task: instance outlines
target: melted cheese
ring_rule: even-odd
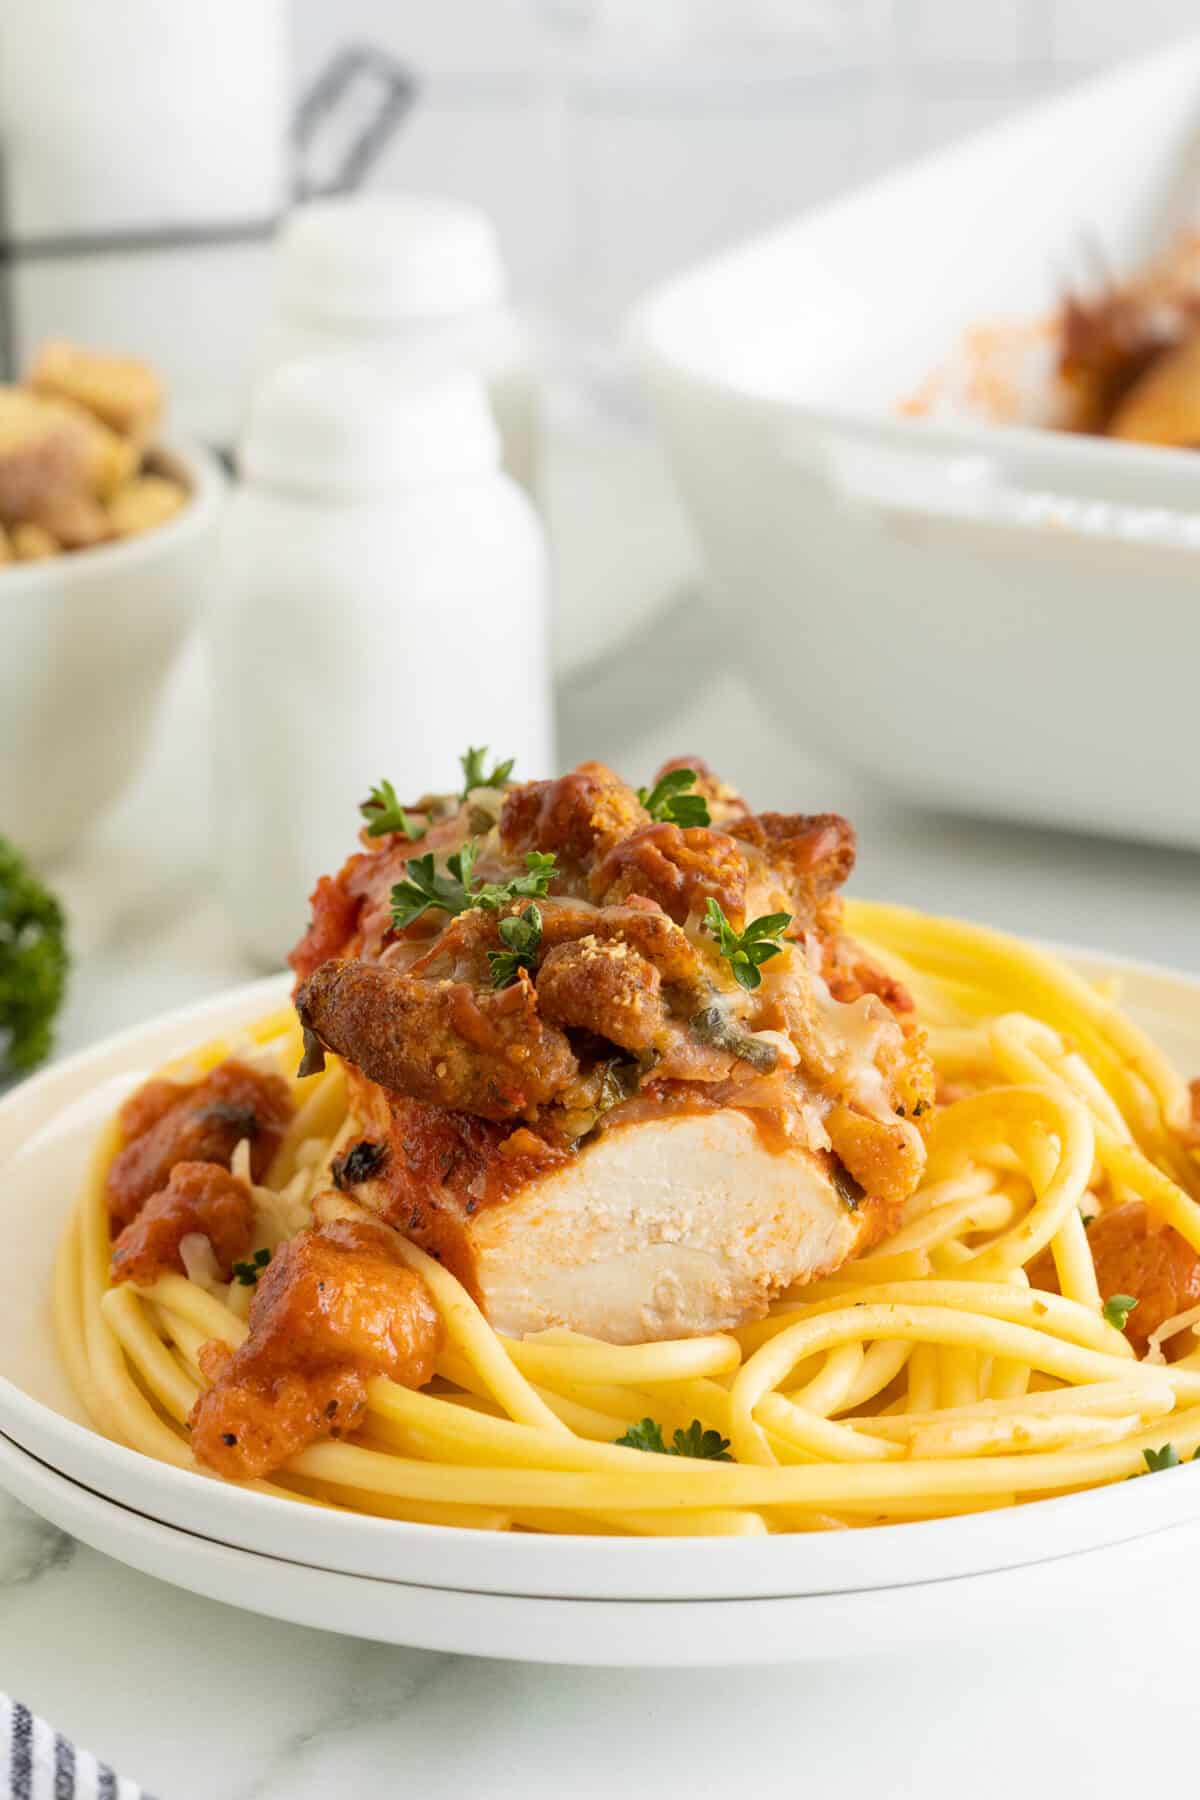
[[[896,1045],[902,1033],[888,1008],[875,995],[866,994],[849,1003],[836,1001],[820,974],[811,974],[813,999],[824,1030],[826,1046],[836,1065],[846,1097],[870,1117],[889,1124],[894,1122],[895,1112],[890,1087],[877,1062],[878,1053],[885,1044]]]

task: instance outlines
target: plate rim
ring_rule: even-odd
[[[1122,1545],[1101,1547],[1037,1564],[922,1583],[921,1605],[913,1608],[911,1586],[828,1594],[624,1599],[499,1594],[477,1589],[436,1589],[320,1568],[213,1540],[120,1504],[63,1474],[0,1433],[0,1488],[88,1547],[158,1581],[241,1611],[335,1634],[431,1651],[556,1665],[636,1667],[723,1667],[803,1662],[844,1655],[883,1654],[945,1641],[1023,1627],[1031,1600],[1045,1607],[1047,1582],[1058,1603],[1110,1601],[1113,1550],[1126,1549],[1140,1593],[1152,1558],[1187,1544],[1187,1521]],[[1082,1585],[1077,1578],[1103,1555],[1108,1580]],[[984,1602],[998,1600],[1006,1610],[1000,1621]],[[391,1602],[396,1607],[381,1630],[376,1621]],[[631,1639],[627,1627],[635,1618],[640,1629]],[[364,1632],[360,1606],[370,1615]]]

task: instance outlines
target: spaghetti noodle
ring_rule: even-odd
[[[1139,1359],[1102,1293],[1085,1218],[1134,1199],[1200,1251],[1200,1167],[1188,1136],[1188,1089],[1148,1038],[1106,997],[1053,956],[991,931],[888,906],[850,903],[848,926],[879,964],[909,984],[926,1025],[943,1095],[928,1134],[928,1168],[894,1235],[835,1273],[784,1294],[763,1318],[734,1331],[650,1344],[608,1344],[557,1329],[520,1340],[499,1335],[455,1276],[398,1233],[397,1252],[427,1285],[445,1332],[436,1378],[421,1392],[376,1375],[368,1384],[366,1423],[347,1440],[310,1445],[258,1488],[307,1501],[425,1523],[556,1532],[743,1535],[934,1518],[1075,1491],[1141,1474],[1166,1442],[1185,1460],[1200,1448],[1200,1358],[1189,1315],[1162,1324]],[[201,1348],[214,1340],[235,1349],[246,1337],[247,1288],[167,1273],[148,1286],[110,1285],[104,1178],[118,1141],[111,1128],[98,1144],[89,1185],[62,1234],[53,1293],[62,1362],[90,1418],[112,1439],[183,1468],[195,1467],[186,1423],[204,1384]],[[346,1086],[336,1058],[317,1075],[298,1078],[299,1028],[288,1011],[258,1022],[250,1050],[218,1041],[189,1056],[186,1071],[201,1074],[236,1049],[286,1073],[297,1109],[255,1198],[285,1229],[303,1213],[337,1144],[346,1114]],[[616,1441],[643,1418],[685,1434],[694,1419],[729,1442],[730,1461],[651,1453]]]

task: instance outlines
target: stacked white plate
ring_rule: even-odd
[[[236,1028],[282,1002],[287,982],[280,978],[251,986],[114,1038],[22,1085],[0,1108],[0,1484],[62,1529],[146,1573],[255,1612],[365,1637],[440,1650],[545,1661],[632,1665],[727,1665],[877,1651],[1016,1624],[1036,1605],[1082,1605],[1098,1595],[1111,1607],[1115,1583],[1167,1579],[1200,1537],[1200,1466],[1060,1500],[962,1518],[861,1531],[734,1540],[561,1537],[451,1530],[308,1508],[158,1463],[101,1437],[87,1425],[59,1367],[49,1310],[51,1270],[59,1226],[81,1179],[96,1129],[126,1092],[163,1060],[221,1030]],[[1122,975],[1123,1001],[1184,1068],[1200,1069],[1200,983],[1163,972],[1074,956],[1087,972]]]

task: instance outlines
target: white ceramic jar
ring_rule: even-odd
[[[340,348],[399,350],[428,359],[433,368],[469,368],[483,379],[501,439],[503,466],[533,497],[537,470],[537,402],[528,334],[508,305],[506,276],[492,223],[478,209],[428,196],[368,194],[319,199],[295,208],[277,240],[274,312],[261,358],[264,373],[303,353]]]
[[[215,703],[217,849],[227,900],[242,948],[263,965],[277,965],[304,925],[306,898],[318,874],[336,869],[354,844],[359,804],[383,777],[406,799],[458,785],[458,757],[470,745],[486,744],[500,757],[516,756],[518,777],[544,776],[552,766],[545,551],[539,522],[525,495],[499,468],[499,442],[480,380],[464,372],[433,374],[423,359],[342,352],[301,358],[268,377],[254,397],[239,455],[243,481],[228,510],[223,574],[209,612]]]

